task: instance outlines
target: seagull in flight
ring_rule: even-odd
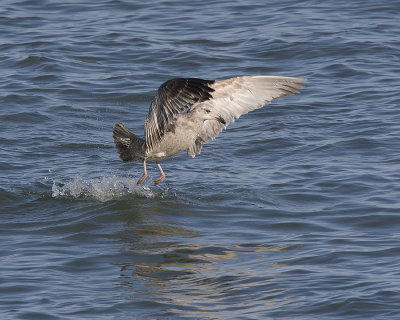
[[[161,161],[183,151],[187,151],[188,155],[192,157],[200,153],[203,146],[210,138],[215,139],[220,132],[242,115],[268,104],[274,99],[297,93],[307,79],[281,76],[260,75],[256,76],[243,76],[220,80],[206,80],[195,78],[175,78],[167,81],[160,86],[150,106],[148,115],[144,123],[145,139],[134,134],[121,123],[116,123],[113,130],[113,139],[121,159],[126,162],[139,160],[143,162],[143,174],[136,184],[142,184],[147,176],[147,162],[155,162],[159,169],[161,174],[154,182],[155,186],[159,184],[165,179],[165,174],[160,164]]]

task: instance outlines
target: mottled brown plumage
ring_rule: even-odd
[[[161,173],[160,177],[154,181],[156,185],[164,181],[165,175],[159,162],[178,153],[186,150],[188,154],[193,157],[201,152],[202,146],[208,142],[209,138],[213,139],[230,123],[244,114],[261,107],[276,98],[300,92],[297,89],[304,87],[299,83],[306,79],[280,76],[244,76],[218,81],[193,78],[177,78],[169,80],[161,85],[150,106],[148,115],[145,122],[145,140],[131,133],[121,122],[116,124],[113,131],[114,141],[121,159],[125,161],[143,160],[144,173],[137,183],[142,183],[147,176],[146,161],[156,162]]]

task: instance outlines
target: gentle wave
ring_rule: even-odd
[[[275,2],[249,1],[241,4],[230,1],[164,1],[69,1],[5,1],[0,8],[2,75],[0,79],[0,226],[1,258],[0,313],[3,319],[166,319],[370,319],[398,320],[400,268],[396,257],[400,252],[399,234],[400,158],[398,32],[399,1],[345,1],[310,3],[295,1]],[[240,118],[215,140],[205,145],[200,156],[190,160],[185,153],[162,163],[168,178],[158,187],[151,185],[159,170],[149,163],[149,177],[142,186],[135,184],[142,171],[141,163],[122,163],[113,144],[112,127],[120,120],[135,133],[143,136],[143,125],[158,85],[173,77],[195,77],[215,79],[258,74],[275,74],[308,78],[301,94],[273,101],[270,105]]]

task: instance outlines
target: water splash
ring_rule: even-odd
[[[129,195],[133,195],[148,198],[153,198],[160,195],[159,193],[152,191],[149,187],[137,185],[135,179],[128,177],[122,177],[113,175],[115,176],[88,179],[84,179],[80,176],[78,176],[71,181],[64,184],[57,184],[54,180],[52,187],[52,197],[63,197],[84,198],[93,199],[104,202]]]

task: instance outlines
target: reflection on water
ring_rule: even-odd
[[[238,319],[375,319],[398,320],[399,292],[400,217],[399,212],[400,181],[399,72],[399,1],[310,1],[267,1],[228,1],[164,1],[23,1],[3,0],[0,7],[1,47],[0,140],[0,311],[1,319]],[[302,94],[273,101],[270,105],[240,118],[216,139],[205,146],[200,156],[192,159],[183,153],[162,164],[169,179],[158,187],[150,185],[159,173],[152,164],[144,186],[135,185],[143,170],[140,163],[122,164],[114,147],[111,128],[120,120],[141,136],[149,106],[159,85],[172,77],[195,77],[219,79],[248,74],[275,74],[307,77],[308,81]]]
[[[164,312],[175,312],[189,307],[195,315],[201,316],[201,312],[217,312],[222,316],[231,316],[235,310],[246,310],[251,313],[272,308],[278,304],[286,303],[290,296],[284,293],[290,288],[279,280],[284,263],[278,263],[280,253],[298,251],[303,246],[299,245],[278,245],[254,243],[235,244],[220,246],[214,244],[196,243],[202,237],[196,232],[189,230],[177,225],[159,224],[144,224],[137,226],[130,226],[129,232],[130,236],[124,238],[124,253],[129,257],[129,261],[118,265],[122,286],[131,290],[135,301],[145,298],[148,303],[162,303]],[[154,301],[148,301],[150,295]]]

